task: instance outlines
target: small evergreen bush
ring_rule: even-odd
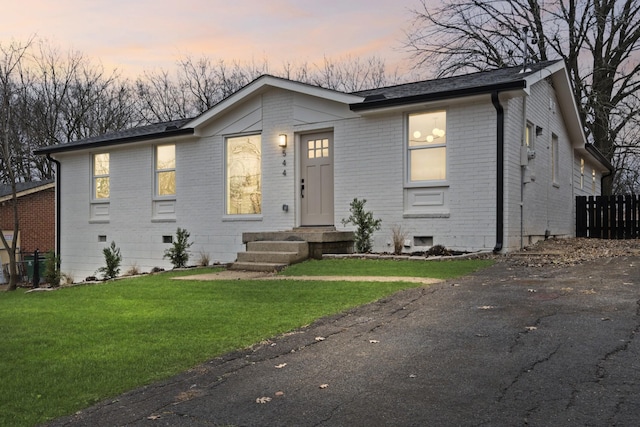
[[[174,268],[185,268],[189,259],[189,254],[188,249],[193,243],[189,242],[190,233],[185,229],[177,228],[176,237],[175,241],[173,243],[172,247],[166,250],[163,258],[169,258]]]
[[[374,219],[371,211],[365,211],[366,199],[360,200],[356,198],[350,203],[350,209],[351,215],[347,218],[341,221],[343,225],[352,224],[356,226],[355,237],[355,245],[357,253],[366,253],[371,251],[372,247],[372,241],[371,241],[373,233],[381,228],[381,219]]]
[[[102,267],[97,270],[98,273],[102,273],[103,277],[103,281],[117,277],[120,271],[120,265],[122,260],[122,256],[119,249],[116,245],[114,241],[112,241],[110,246],[103,249],[103,252],[105,259],[106,266]]]
[[[53,250],[48,252],[45,257],[45,261],[44,280],[52,287],[59,287],[61,279],[61,273],[59,269],[60,261],[59,255],[58,257]]]

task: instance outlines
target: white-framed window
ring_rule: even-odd
[[[595,197],[596,193],[596,170],[594,169],[592,169],[592,193]]]
[[[159,145],[155,147],[155,163],[154,167],[155,173],[155,195],[159,197],[168,197],[176,195],[176,165],[175,144],[167,144],[165,145]]]
[[[407,149],[408,153],[408,181],[411,183],[446,180],[446,111],[436,111],[423,113],[409,114],[408,121]]]
[[[551,156],[551,167],[552,181],[555,185],[559,183],[559,144],[558,135],[552,135]]]
[[[529,122],[526,123],[525,136],[525,143],[527,148],[532,152],[535,148],[535,142],[534,125]]]
[[[110,157],[109,153],[101,153],[99,154],[93,154],[92,159],[92,196],[93,200],[108,200],[110,196]]]
[[[225,214],[230,215],[250,215],[261,214],[262,199],[261,184],[262,179],[261,160],[261,135],[256,134],[226,138],[226,199]]]

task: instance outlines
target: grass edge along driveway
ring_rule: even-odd
[[[0,293],[0,425],[30,426],[71,413],[118,394],[169,377],[229,351],[247,347],[260,341],[312,323],[316,319],[374,301],[400,290],[421,285],[407,282],[370,282],[270,280],[175,281],[172,277],[194,274],[198,269],[118,280],[95,285],[77,286],[50,292],[25,293],[21,291]],[[460,276],[490,265],[491,260],[467,260],[436,262],[352,260],[325,260],[298,264],[287,269],[286,275],[371,275],[432,277],[444,279]]]

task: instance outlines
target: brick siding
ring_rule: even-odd
[[[55,188],[48,188],[43,190],[39,191],[19,197],[18,202],[18,207],[20,238],[20,249],[25,253],[31,253],[37,249],[42,253],[55,249]],[[3,230],[13,230],[14,224],[11,200],[0,202],[0,228]]]

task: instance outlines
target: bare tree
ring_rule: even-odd
[[[308,82],[325,88],[347,92],[354,92],[373,88],[386,86],[398,83],[400,80],[396,69],[390,76],[387,72],[385,61],[379,57],[373,56],[365,59],[355,58],[349,56],[341,60],[332,61],[325,57],[322,65],[316,66],[316,70],[304,73]]]
[[[640,84],[640,65],[637,52],[640,47],[640,4],[635,0],[557,0],[546,2],[535,0],[450,0],[440,7],[432,9],[426,0],[420,0],[420,7],[414,11],[414,25],[407,33],[407,45],[418,67],[431,67],[438,76],[450,75],[463,71],[478,70],[522,64],[526,60],[539,61],[561,57],[567,66],[587,136],[608,159],[613,161],[618,151],[621,136],[640,114],[640,100],[637,95]],[[527,27],[530,43],[523,49],[523,32]],[[604,193],[611,193],[613,175],[605,186]]]
[[[133,107],[135,101],[131,85],[126,81],[121,80],[115,71],[107,75],[101,66],[92,64],[83,54],[75,51],[64,52],[43,41],[38,41],[29,57],[29,61],[25,61],[19,76],[21,92],[19,98],[22,113],[21,120],[13,124],[19,128],[21,137],[17,151],[24,153],[24,157],[20,163],[16,158],[16,167],[23,165],[19,169],[21,179],[28,181],[36,179],[49,179],[53,177],[53,171],[48,159],[32,154],[35,149],[98,135],[111,131],[118,130],[138,124],[139,120]]]
[[[1,101],[0,110],[0,124],[2,131],[2,136],[0,156],[0,162],[3,172],[3,179],[11,188],[12,193],[11,204],[13,216],[13,237],[10,244],[1,231],[0,236],[4,249],[8,252],[9,262],[9,275],[8,290],[16,290],[18,274],[16,254],[19,226],[18,204],[16,187],[17,177],[14,167],[15,149],[15,141],[17,134],[13,125],[16,99],[19,95],[20,90],[17,81],[17,77],[32,40],[24,44],[13,42],[7,46],[0,44],[0,94]]]
[[[143,77],[137,79],[135,84],[136,88],[140,115],[149,123],[193,117],[205,111],[260,76],[272,72],[267,61],[261,63],[232,61],[227,63],[223,60],[215,61],[207,57],[195,58],[189,56],[179,62],[175,76],[166,70],[145,73]],[[348,57],[334,62],[326,57],[321,65],[304,63],[297,65],[290,63],[285,63],[280,70],[274,70],[273,75],[330,89],[348,92],[352,92],[399,82],[397,70],[389,75],[384,61],[377,57],[364,59]]]

